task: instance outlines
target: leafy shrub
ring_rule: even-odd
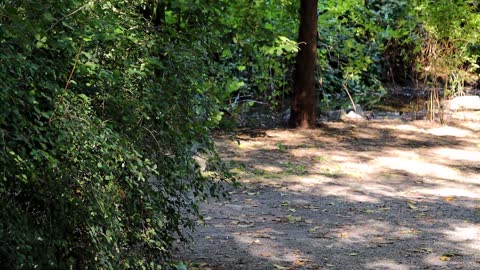
[[[211,96],[216,82],[208,77],[208,57],[204,54],[206,44],[187,37],[179,38],[169,32],[168,25],[161,31],[152,27],[139,13],[140,4],[125,0],[106,1],[43,0],[39,1],[5,1],[0,4],[0,166],[0,265],[7,269],[56,269],[79,268],[118,269],[135,268],[154,269],[162,266],[168,259],[170,247],[176,235],[185,237],[183,228],[192,228],[198,212],[197,201],[221,194],[220,186],[214,179],[226,179],[221,170],[208,176],[202,175],[193,157],[200,153],[210,156],[210,160],[218,161],[209,137],[209,129],[218,122],[218,101]]]

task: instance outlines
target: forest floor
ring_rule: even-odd
[[[216,140],[220,153],[243,186],[239,188],[229,188],[231,201],[212,201],[200,207],[205,219],[194,234],[194,243],[188,248],[180,248],[175,257],[185,262],[189,269],[233,270],[238,269],[260,270],[275,269],[480,269],[480,122],[459,122],[446,126],[420,121],[385,120],[381,119],[356,124],[326,122],[316,129],[303,131],[279,129],[240,133],[233,136],[219,136]]]

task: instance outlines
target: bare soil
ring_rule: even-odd
[[[217,144],[220,152],[243,187],[230,189],[231,201],[211,201],[200,208],[205,218],[194,235],[192,248],[180,247],[175,256],[186,263],[189,269],[220,270],[249,269],[253,270],[276,269],[480,269],[480,122],[459,121],[448,126],[437,125],[421,121],[375,120],[357,124],[345,123],[323,123],[317,129],[303,131],[279,129],[245,132],[230,136],[217,137]]]

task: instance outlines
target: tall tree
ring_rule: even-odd
[[[317,16],[318,0],[301,0],[300,9],[299,45],[300,49],[296,59],[296,65],[294,81],[294,93],[291,110],[290,124],[292,127],[305,128],[314,128],[316,120],[316,92],[314,80],[314,75],[316,63],[316,45],[318,18]]]

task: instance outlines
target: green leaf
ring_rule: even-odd
[[[113,32],[115,34],[123,34],[124,32],[124,30],[120,28],[116,28]]]
[[[292,215],[287,215],[287,218],[289,222],[293,223],[301,221],[302,219],[301,217],[297,217]]]
[[[229,92],[234,92],[241,88],[245,86],[245,83],[242,81],[235,81],[231,83],[228,88]]]
[[[186,265],[182,262],[180,262],[182,261],[178,262],[175,266],[177,270],[187,270],[187,269]]]

